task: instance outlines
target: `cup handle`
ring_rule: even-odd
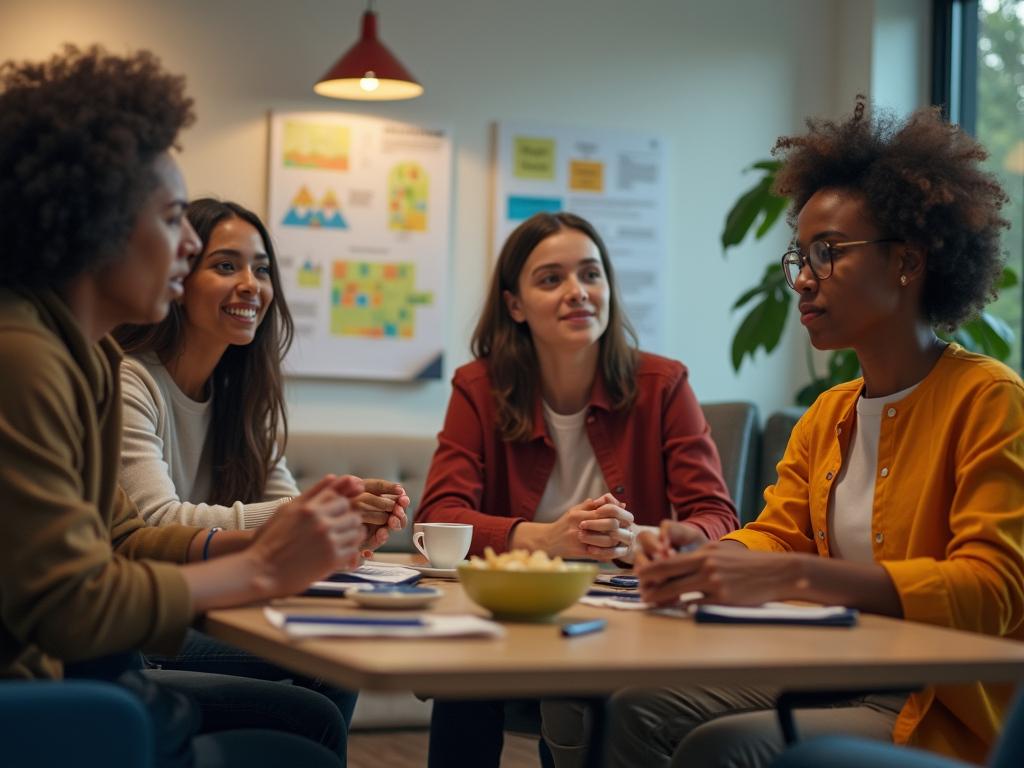
[[[413,536],[413,543],[417,550],[425,557],[429,558],[429,557],[422,543],[421,543],[425,535],[423,531],[416,531]]]

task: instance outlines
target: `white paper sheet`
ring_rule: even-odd
[[[622,610],[647,610],[653,606],[648,603],[611,596],[583,596],[578,603],[591,606],[617,609]]]

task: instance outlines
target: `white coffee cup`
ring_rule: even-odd
[[[473,526],[468,524],[444,523],[422,523],[415,525],[413,543],[420,552],[429,559],[431,567],[441,569],[453,569],[457,563],[464,559],[471,546]]]

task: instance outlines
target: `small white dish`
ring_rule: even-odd
[[[408,565],[407,567],[411,568],[419,572],[425,576],[434,578],[458,580],[458,571],[456,568],[448,569],[435,568],[428,565]]]
[[[426,588],[418,588],[414,591],[352,591],[346,594],[346,597],[364,608],[410,610],[426,607],[443,596],[443,591]]]

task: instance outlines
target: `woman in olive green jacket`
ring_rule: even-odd
[[[209,609],[294,594],[331,572],[355,564],[365,530],[348,500],[363,490],[354,478],[328,478],[278,510],[257,532],[225,531],[216,534],[193,526],[148,527],[117,484],[121,438],[120,349],[107,334],[121,322],[158,322],[181,291],[181,281],[200,242],[184,215],[186,196],[183,178],[169,151],[180,128],[192,121],[192,102],[183,93],[183,79],[166,74],[148,52],[121,59],[97,49],[82,52],[70,48],[43,65],[6,63],[0,71],[0,372],[0,677],[60,678],[65,665],[106,657],[130,660],[133,648],[174,654],[191,622]],[[316,693],[277,684],[218,677],[190,687],[188,673],[169,673],[172,687],[201,699],[199,690],[217,692],[222,702],[257,703],[279,716],[246,721],[240,705],[228,727],[263,726],[286,729],[288,717],[301,722],[294,729],[339,752],[345,728],[336,709]],[[255,730],[247,739],[210,735],[184,742],[186,765],[340,765],[328,749],[298,737]],[[182,764],[180,750],[172,755],[158,740],[156,762]],[[310,732],[302,716],[320,718]],[[208,717],[204,730],[217,729]]]

